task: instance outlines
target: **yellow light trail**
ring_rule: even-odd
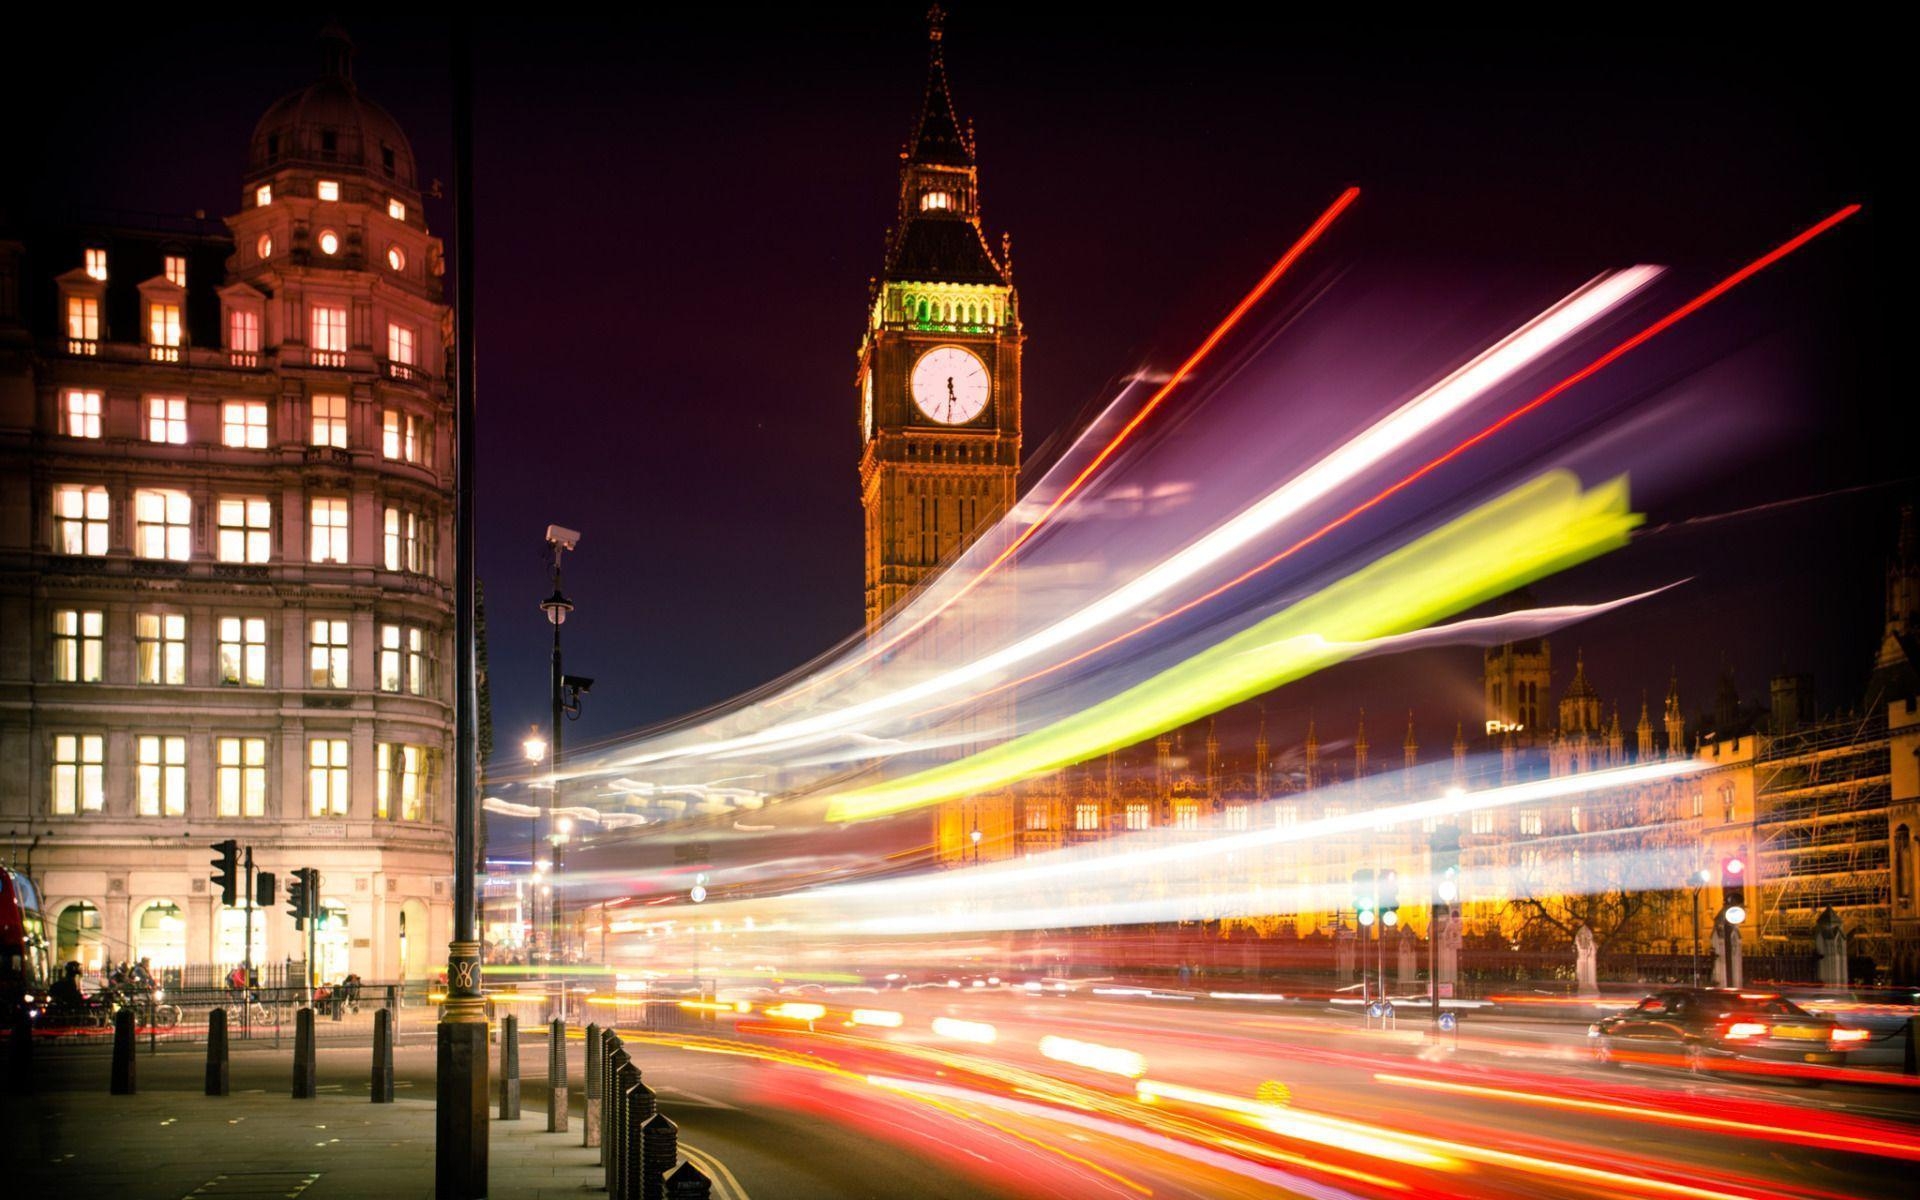
[[[1420,628],[1622,545],[1642,517],[1630,511],[1624,476],[1587,490],[1570,471],[1554,471],[1537,477],[1246,629],[1098,705],[985,751],[898,779],[838,794],[829,802],[829,820],[848,821],[881,816],[1010,785],[1019,780],[1149,739],[1157,734],[1310,674],[1350,655],[1350,646]]]

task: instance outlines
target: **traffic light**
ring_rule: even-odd
[[[210,846],[219,855],[211,861],[214,870],[211,878],[219,890],[223,904],[227,907],[235,907],[238,891],[238,866],[239,846],[235,839],[227,839]]]
[[[288,912],[294,919],[296,930],[305,930],[305,921],[318,918],[319,905],[320,873],[315,868],[300,868],[293,871],[288,888]]]
[[[1390,869],[1381,872],[1379,879],[1379,893],[1380,917],[1383,927],[1392,928],[1398,924],[1398,910],[1399,904],[1397,871]]]
[[[1353,872],[1352,881],[1354,892],[1354,905],[1359,923],[1363,928],[1372,926],[1376,918],[1377,902],[1374,885],[1375,881],[1374,871],[1370,868],[1362,868]]]
[[[275,901],[276,891],[276,878],[274,873],[262,871],[256,873],[256,895],[255,900],[256,906],[263,908],[270,908]]]
[[[1722,913],[1728,924],[1737,926],[1745,922],[1747,914],[1745,903],[1745,862],[1740,856],[1729,856],[1721,861],[1721,878],[1723,901]]]
[[[1436,915],[1449,910],[1458,902],[1460,878],[1460,835],[1458,824],[1444,824],[1436,827],[1431,837],[1430,871],[1433,893],[1433,908]]]

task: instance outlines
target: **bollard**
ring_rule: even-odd
[[[569,1100],[568,1059],[566,1039],[566,1021],[557,1017],[549,1022],[548,1063],[548,1132],[567,1132],[569,1128]]]
[[[501,1086],[499,1108],[499,1120],[519,1120],[521,1111],[521,1084],[519,1062],[518,1020],[516,1015],[510,1013],[500,1018],[499,1029]]]
[[[228,1015],[224,1008],[214,1007],[209,1014],[207,1052],[205,1070],[205,1095],[210,1096],[228,1096],[230,1091],[229,1070]]]
[[[584,1080],[583,1147],[591,1148],[599,1146],[599,1126],[601,1099],[600,1087],[601,1031],[597,1023],[589,1023],[585,1032]]]
[[[609,1031],[602,1037],[601,1050],[602,1103],[600,1130],[600,1153],[597,1160],[604,1169],[608,1161],[606,1148],[612,1137],[610,1130],[613,1115],[621,1100],[617,1077],[618,1065],[627,1059],[619,1036]]]
[[[116,1095],[131,1095],[136,1093],[134,1046],[135,1029],[133,1011],[123,1006],[114,1016],[114,1035],[111,1070],[110,1093]]]
[[[630,1126],[627,1116],[631,1103],[630,1090],[641,1085],[640,1072],[622,1050],[617,1057],[617,1064],[611,1076],[613,1087],[605,1110],[607,1121],[603,1144],[603,1155],[606,1189],[610,1197],[622,1196],[626,1172],[626,1147]]]
[[[383,1007],[375,1013],[370,1089],[370,1102],[375,1103],[392,1103],[394,1098],[393,1037],[393,1011]]]
[[[642,1176],[644,1183],[639,1200],[663,1200],[665,1177],[678,1161],[677,1126],[664,1114],[657,1112],[640,1126],[638,1133],[642,1146]]]
[[[317,1094],[317,1077],[314,1040],[315,1034],[314,1023],[315,1015],[312,1007],[302,1007],[297,1011],[296,1020],[292,1095],[293,1099],[314,1099]]]
[[[35,1091],[33,1056],[33,1030],[31,1018],[23,1006],[15,1015],[9,1050],[9,1064],[8,1077],[10,1094],[21,1096],[30,1095]]]
[[[665,1176],[663,1189],[665,1200],[711,1200],[712,1181],[689,1160],[683,1163]]]

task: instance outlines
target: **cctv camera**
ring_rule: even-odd
[[[548,525],[546,535],[546,539],[549,544],[554,544],[564,550],[571,551],[575,549],[582,535],[578,531],[557,525]]]
[[[591,677],[571,675],[562,675],[562,685],[583,694],[589,693],[593,682]]]

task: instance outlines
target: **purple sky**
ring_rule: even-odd
[[[1091,8],[1058,24],[963,4],[948,19],[948,61],[959,111],[977,124],[988,227],[1011,230],[1027,328],[1026,429],[1031,462],[1135,367],[1171,364],[1343,185],[1367,190],[1320,269],[1351,258],[1573,283],[1604,267],[1649,260],[1710,279],[1851,199],[1868,202],[1865,217],[1644,363],[1620,386],[1682,397],[1730,431],[1723,461],[1669,465],[1656,490],[1653,524],[1911,474],[1912,425],[1881,421],[1888,370],[1890,223],[1907,211],[1882,164],[1890,70],[1820,33],[1757,44],[1471,39],[1456,31],[1254,26],[1201,15],[1186,25]],[[569,667],[599,680],[573,738],[595,741],[726,698],[796,666],[855,629],[861,613],[853,354],[925,68],[920,7],[901,4],[542,29],[526,18],[480,29],[478,142],[483,530],[499,738],[510,747],[545,708],[541,532],[552,521],[586,532],[570,571]],[[0,212],[59,212],[74,203],[161,213],[232,210],[253,119],[316,72],[315,21],[105,22],[36,15],[20,30],[14,133],[29,137],[27,168],[0,196]],[[1602,694],[1628,705],[1678,667],[1690,710],[1707,704],[1723,660],[1751,699],[1782,664],[1817,673],[1823,708],[1853,700],[1878,634],[1879,574],[1902,489],[1893,487],[1658,537],[1539,589],[1544,600],[1590,600],[1690,574],[1695,584],[1561,638],[1567,668],[1577,643]],[[1311,705],[1327,738],[1361,702],[1377,713],[1374,746],[1396,746],[1410,704],[1436,750],[1477,695],[1475,654],[1451,651],[1355,664],[1290,693],[1274,713],[1276,745]],[[411,131],[423,179],[451,180],[445,29],[428,21],[348,14],[362,87]],[[436,202],[428,220],[450,234],[450,205]]]

